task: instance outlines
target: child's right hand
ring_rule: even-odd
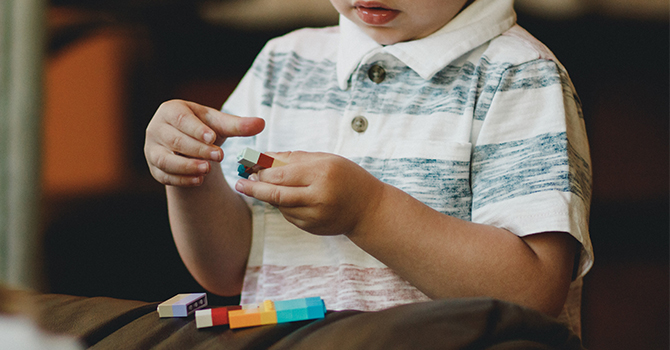
[[[191,102],[178,100],[172,100],[164,103],[159,107],[149,124],[146,130],[144,153],[150,170],[153,177],[162,184],[187,187],[200,185],[211,169],[210,162],[220,162],[223,158],[223,152],[220,147],[228,137],[256,135],[263,130],[265,124],[263,119],[254,117],[246,118],[223,113],[214,109]]]

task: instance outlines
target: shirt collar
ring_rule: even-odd
[[[382,50],[394,56],[412,69],[424,79],[429,79],[448,64],[469,51],[483,44],[512,27],[516,21],[516,15],[513,9],[513,0],[477,0],[455,17],[442,28],[429,36],[422,39],[385,46],[380,45],[362,31],[359,27],[344,16],[340,16],[340,38],[337,61],[337,73],[338,83],[341,89],[347,89],[351,75],[368,53],[377,50]]]

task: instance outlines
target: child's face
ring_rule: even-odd
[[[423,38],[435,32],[449,22],[461,9],[468,0],[376,0],[372,1],[364,0],[330,0],[339,13],[355,23],[361,28],[372,38],[380,44],[385,45]]]

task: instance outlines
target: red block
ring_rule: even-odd
[[[274,158],[270,157],[263,153],[261,153],[258,160],[257,165],[263,168],[268,168],[272,167],[273,161],[274,163]]]
[[[229,323],[228,318],[228,308],[224,307],[222,308],[215,308],[211,310],[211,314],[212,322],[213,325],[225,325]]]

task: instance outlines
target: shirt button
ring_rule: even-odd
[[[358,116],[354,118],[353,119],[351,124],[353,129],[353,130],[359,133],[361,133],[365,132],[368,126],[368,122],[366,118],[362,116]]]
[[[386,73],[383,67],[377,64],[375,64],[369,69],[368,73],[368,77],[374,82],[378,84],[382,82],[385,78]]]

